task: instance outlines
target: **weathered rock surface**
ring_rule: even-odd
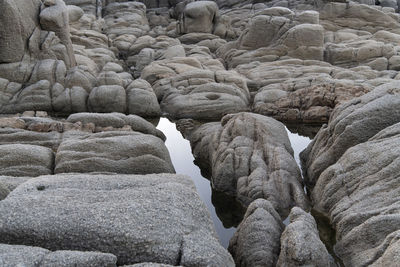
[[[290,223],[283,232],[281,238],[281,248],[277,266],[336,266],[328,252],[325,246],[320,239],[316,223],[313,217],[308,213],[297,207],[294,207],[289,215]]]
[[[142,78],[148,81],[152,86],[158,98],[161,102],[161,110],[176,119],[187,118],[214,120],[218,120],[225,114],[248,110],[249,100],[249,92],[247,87],[246,80],[233,71],[226,71],[219,61],[207,58],[202,60],[196,57],[188,57],[186,58],[176,58],[169,60],[162,60],[151,64],[144,69],[142,73]]]
[[[37,176],[49,174],[53,174],[54,154],[51,149],[39,146],[31,145],[13,144],[11,145],[0,145],[0,175],[19,176]]]
[[[0,200],[1,200],[5,199],[10,192],[10,191],[6,185],[4,183],[0,182]]]
[[[382,85],[366,95],[354,99],[337,107],[333,112],[328,125],[323,127],[309,146],[301,154],[306,184],[312,186],[316,183],[320,174],[331,165],[335,163],[345,152],[349,148],[358,144],[366,141],[381,130],[400,121],[400,112],[398,107],[400,106],[400,87],[398,82],[394,82],[388,84]]]
[[[220,123],[207,123],[190,132],[185,134],[191,142],[193,153],[197,161],[201,161],[210,166],[212,173],[211,181],[214,189],[232,194],[246,205],[259,198],[266,198],[281,215],[286,217],[293,206],[307,207],[307,201],[303,189],[300,171],[293,157],[293,152],[283,124],[271,118],[251,113],[239,113],[225,116]]]
[[[110,172],[126,174],[168,173],[175,173],[168,151],[162,140],[152,135],[147,135],[134,132],[125,132],[111,131],[107,132],[86,135],[64,140],[58,148],[55,160],[55,173],[78,172],[82,173],[93,172]]]
[[[58,266],[62,267],[77,266],[100,267],[101,266],[108,267],[112,267],[116,266],[117,258],[113,255],[108,253],[90,252],[66,251],[61,251],[63,250],[53,252],[39,247],[32,247],[20,245],[14,245],[0,244],[0,266],[32,266],[45,267]]]
[[[280,245],[280,237],[284,227],[280,217],[275,210],[269,201],[262,199],[258,199],[251,203],[246,212],[244,218],[230,242],[229,246],[229,250],[233,256],[236,266],[275,266],[278,260]]]
[[[399,248],[398,244],[400,212],[398,198],[399,193],[400,153],[399,147],[400,139],[400,122],[381,131],[373,137],[362,143],[349,148],[338,161],[323,172],[320,176],[312,192],[312,199],[316,209],[327,215],[336,231],[336,240],[335,251],[347,266],[368,266],[372,265],[379,266],[390,258],[394,260]]]
[[[72,175],[45,176],[30,180],[17,188],[4,200],[0,202],[0,210],[3,215],[0,219],[0,242],[39,246],[56,250],[64,250],[99,251],[116,255],[118,259],[118,265],[146,262],[156,262],[175,265],[194,266],[233,266],[232,258],[218,243],[209,214],[195,191],[194,183],[186,176],[163,174],[140,176],[108,175],[90,175],[76,174]]]

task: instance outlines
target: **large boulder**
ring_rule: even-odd
[[[192,2],[186,5],[183,11],[180,22],[180,26],[179,33],[194,33],[196,32],[201,33],[212,33],[214,28],[214,24],[216,23],[218,15],[218,7],[216,3],[212,1],[195,1],[197,2]]]
[[[393,82],[378,87],[370,93],[337,106],[334,110],[330,118],[329,123],[322,128],[314,139],[309,145],[301,154],[302,163],[306,182],[311,187],[316,183],[320,174],[331,165],[335,163],[344,153],[347,149],[358,144],[366,141],[381,130],[400,121],[400,86],[399,82]]]
[[[307,210],[307,199],[304,193],[300,171],[293,156],[293,151],[285,128],[283,124],[271,118],[251,113],[227,114],[220,123],[207,123],[183,134],[191,141],[193,152],[197,162],[212,169],[211,182],[214,189],[226,192],[235,196],[247,206],[254,200],[260,198],[268,199],[281,216],[286,217],[293,206],[299,206]]]
[[[38,246],[53,250],[97,251],[117,255],[119,265],[143,262],[151,262],[187,266],[234,266],[231,256],[218,242],[209,213],[196,192],[194,184],[189,177],[169,174],[137,175],[89,175],[75,174],[69,175],[43,176],[37,179],[32,179],[18,187],[4,200],[0,202],[0,213],[4,215],[0,219],[0,242]]]
[[[54,155],[53,151],[48,148],[40,146],[23,144],[9,144],[5,145],[0,145],[0,175],[19,176],[37,176],[49,174],[53,174]]]
[[[160,138],[150,135],[134,132],[111,131],[79,136],[75,138],[64,139],[57,151],[55,161],[55,173],[79,172],[83,173],[92,172],[109,172],[125,174],[169,173],[175,173],[174,168],[171,161],[169,153],[164,143]]]
[[[262,199],[257,199],[248,208],[242,222],[240,224],[231,240],[230,239],[229,249],[238,267],[253,266],[275,266],[278,260],[280,245],[280,237],[283,230],[284,226],[279,215],[278,215],[269,201]]]
[[[390,264],[387,266],[395,266],[399,248],[400,220],[400,207],[398,199],[400,192],[400,122],[381,131],[363,143],[351,147],[343,154],[337,162],[322,172],[311,194],[315,209],[327,216],[336,232],[336,238],[337,242],[334,248],[336,253],[346,266],[381,266],[384,262]]]
[[[294,207],[289,215],[290,223],[283,232],[281,238],[281,249],[277,265],[278,266],[336,266],[328,252],[325,246],[320,239],[319,234],[315,220],[311,214],[307,213],[298,207]]]
[[[91,252],[69,251],[55,251],[53,252],[43,248],[20,245],[16,245],[0,244],[0,266],[6,266],[49,267],[53,266],[68,267],[72,266],[105,267],[112,267],[116,266],[117,257],[109,253]]]

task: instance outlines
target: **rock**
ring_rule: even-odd
[[[12,0],[5,0],[0,3],[0,6],[2,11],[2,15],[0,19],[0,23],[2,26],[0,30],[0,64],[5,63],[20,62],[25,54],[26,46],[30,37],[38,25],[38,21],[37,18],[39,14],[40,2],[39,0],[29,1],[20,1],[16,2]]]
[[[116,112],[125,113],[126,109],[126,93],[124,88],[118,85],[103,85],[92,89],[88,99],[88,107],[89,111],[94,112]]]
[[[152,135],[147,135],[135,132],[123,132],[113,131],[86,135],[80,137],[63,140],[58,149],[55,160],[55,173],[79,172],[83,173],[92,172],[106,172],[126,174],[166,173],[175,173],[169,154],[169,153],[162,140]]]
[[[75,266],[79,266],[98,267],[102,266],[111,267],[116,266],[117,259],[114,255],[105,253],[93,252],[63,251],[57,251],[53,252],[39,247],[34,247],[19,245],[0,244],[0,262],[1,266],[34,266],[43,267],[58,266],[62,267]]]
[[[150,84],[146,81],[142,79],[136,79],[130,84],[126,90],[127,92],[127,108],[129,114],[135,114],[139,116],[146,117],[155,117],[160,116],[161,112],[160,107],[155,94]]]
[[[0,176],[0,184],[2,184],[4,189],[4,186],[9,192],[14,190],[16,187],[25,182],[30,178],[26,177],[22,177],[4,176]],[[4,190],[3,192],[5,192]]]
[[[308,213],[297,207],[294,207],[289,215],[290,223],[283,232],[281,238],[281,250],[277,264],[277,266],[336,266],[328,252],[325,246],[320,239],[316,223],[313,217]]]
[[[245,79],[233,71],[226,71],[219,61],[209,59],[205,59],[207,64],[202,64],[198,58],[190,57],[184,58],[176,58],[168,60],[162,60],[151,64],[144,69],[141,77],[151,84],[159,100],[161,100],[161,110],[170,116],[177,119],[186,118],[209,120],[218,120],[225,114],[248,110],[249,100],[249,94]]]
[[[299,206],[306,209],[308,205],[303,189],[300,171],[293,157],[293,151],[283,124],[271,118],[251,113],[239,113],[225,116],[220,123],[207,123],[184,135],[190,140],[194,156],[201,165],[210,166],[212,174],[211,182],[214,189],[232,194],[247,206],[253,201],[259,198],[266,198],[282,217],[286,217],[293,206]]]
[[[322,172],[311,194],[315,209],[327,216],[336,232],[337,243],[334,247],[336,254],[342,259],[344,264],[348,266],[368,266],[373,265],[377,266],[388,259],[393,252],[398,251],[398,238],[400,231],[400,211],[397,198],[399,194],[400,152],[400,122],[384,129],[371,138],[350,148],[331,166]],[[363,118],[369,118],[365,114]]]
[[[218,243],[210,216],[195,190],[193,182],[187,177],[181,175],[163,174],[140,176],[136,175],[76,175],[43,176],[37,179],[30,180],[17,188],[4,200],[0,202],[0,212],[5,215],[0,217],[0,242],[39,246],[56,250],[68,250],[97,251],[117,255],[117,265],[131,264],[141,262],[157,262],[174,265],[193,266],[234,266],[233,260],[227,251]]]
[[[330,118],[328,125],[322,128],[314,139],[309,145],[301,154],[302,165],[306,183],[311,187],[316,183],[320,174],[331,165],[335,163],[345,152],[349,148],[358,144],[366,141],[381,130],[400,121],[400,113],[398,109],[400,102],[399,82],[392,82],[378,87],[370,93],[342,104],[335,108]]]
[[[141,133],[154,135],[165,141],[165,136],[162,132],[155,128],[155,126],[141,117],[134,115],[126,115],[119,113],[106,113],[108,114],[100,113],[76,113],[71,115],[67,118],[67,122],[75,123],[80,122],[84,124],[92,123],[97,126],[104,127],[122,128],[126,125],[129,125],[133,131],[141,132]]]
[[[180,22],[179,33],[193,33],[197,32],[202,33],[213,33],[213,27],[216,22],[218,15],[218,7],[216,3],[212,1],[198,1],[192,2],[187,4],[184,9]]]
[[[54,155],[51,149],[39,146],[31,145],[14,144],[10,145],[0,145],[0,175],[19,176],[37,176],[49,174],[53,174],[53,169]]]
[[[8,188],[1,182],[0,183],[0,201],[6,198],[7,196],[10,192]]]
[[[229,250],[233,257],[237,266],[275,266],[278,259],[280,246],[280,237],[284,227],[279,215],[278,215],[269,201],[262,199],[258,199],[251,203],[247,210],[243,220],[238,227],[234,235],[230,241]]]

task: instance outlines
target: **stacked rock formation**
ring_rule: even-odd
[[[111,0],[1,0],[0,5],[0,257],[0,266],[313,266],[396,266],[400,252],[400,211],[398,197],[400,190],[400,19],[398,2],[394,0],[287,0],[257,1],[220,0],[210,1],[182,0],[137,1]],[[162,116],[177,120],[177,127],[190,142],[196,163],[208,177],[212,189],[238,200],[246,211],[227,249],[220,245],[209,212],[197,193],[192,178],[176,173],[165,143],[166,137],[150,121]],[[293,128],[321,127],[313,140],[301,154],[302,171],[296,162],[285,124]],[[329,244],[322,232],[324,227],[336,234]]]

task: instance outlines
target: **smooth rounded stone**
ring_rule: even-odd
[[[0,201],[6,198],[7,196],[10,192],[10,191],[7,186],[0,181]]]
[[[167,173],[174,173],[175,171],[171,161],[169,153],[164,143],[160,138],[150,135],[134,132],[112,131],[86,135],[81,137],[68,139],[64,139],[61,143],[57,151],[55,161],[55,173],[82,172],[80,173],[97,172],[105,172],[127,174]]]
[[[54,154],[51,149],[39,146],[34,145],[12,144],[7,145],[0,145],[0,175],[17,176],[37,176],[49,174],[53,173]]]
[[[84,124],[92,123],[96,126],[105,127],[122,128],[126,125],[129,125],[132,129],[134,131],[140,132],[146,134],[151,134],[160,138],[165,141],[165,135],[160,131],[152,124],[144,119],[138,116],[134,115],[127,115],[120,113],[76,113],[69,116],[66,121],[73,123],[80,122]]]
[[[312,187],[317,182],[318,178],[323,171],[333,164],[343,155],[345,151],[351,147],[364,142],[383,129],[400,121],[400,83],[396,81],[379,86],[369,93],[344,103],[338,106],[334,109],[327,126],[323,126],[317,135],[305,150],[300,154],[306,184]]]
[[[127,94],[127,109],[129,114],[133,114],[144,117],[159,117],[161,114],[161,110],[156,96],[150,84],[146,81],[142,79],[136,79],[128,86],[126,90]]]
[[[20,245],[16,245],[0,244],[0,266],[6,266],[43,267],[61,266],[60,267],[86,266],[91,267],[112,267],[116,266],[117,259],[115,255],[110,254],[95,252],[64,251],[57,251],[53,252],[44,248]]]
[[[116,112],[125,113],[126,109],[126,93],[124,88],[118,85],[104,85],[95,88],[91,91],[88,100],[88,109],[92,112]]]
[[[246,266],[275,266],[278,260],[280,245],[280,237],[284,227],[280,217],[268,200],[258,199],[250,204],[243,219],[234,235],[230,241],[228,250],[232,254],[237,267]]]
[[[234,195],[246,206],[258,198],[268,199],[273,206],[282,217],[286,217],[293,206],[299,206],[307,210],[308,206],[307,198],[304,193],[300,171],[293,156],[293,151],[285,128],[283,124],[271,118],[251,113],[228,114],[222,118],[221,123],[207,123],[183,134],[190,140],[194,156],[199,163],[210,168],[212,173],[211,182],[214,189]]]
[[[218,7],[216,3],[212,1],[198,1],[192,2],[187,4],[184,9],[182,16],[180,20],[179,32],[184,34],[185,33],[212,33],[214,24],[218,16]]]
[[[121,266],[124,267],[172,267],[173,265],[164,264],[154,263],[137,263],[139,264],[127,265]]]
[[[20,62],[25,54],[26,45],[32,34],[38,26],[38,18],[41,1],[37,0],[31,1],[21,1],[5,0],[0,3],[0,9],[2,10],[2,14],[0,17],[0,25],[3,25],[0,29],[0,64],[5,63]],[[39,46],[38,42],[35,46]]]
[[[286,227],[281,236],[281,248],[277,266],[325,266],[330,267],[336,266],[328,252],[325,246],[320,239],[319,234],[315,220],[311,214],[307,213],[300,208],[294,207],[291,211],[289,216],[290,220],[290,224]]]
[[[190,178],[182,175],[166,174],[136,175],[94,175],[75,174],[46,176],[30,180],[17,188],[4,200],[0,202],[0,212],[5,215],[0,217],[0,242],[15,243],[39,246],[56,250],[97,251],[117,255],[119,265],[149,262],[187,266],[234,266],[231,256],[218,242],[211,218],[204,204],[200,199]]]
[[[67,5],[69,21],[71,23],[78,21],[84,14],[84,11],[80,7],[73,5]]]
[[[327,168],[320,176],[311,195],[316,210],[328,216],[333,227],[336,231],[336,237],[337,241],[334,247],[336,253],[346,266],[368,266],[372,265],[379,266],[379,262],[391,260],[393,264],[398,256],[392,252],[399,251],[398,243],[400,231],[400,208],[398,198],[400,191],[400,122],[384,129],[371,138],[361,144],[355,145],[347,150],[336,163]]]
[[[65,88],[60,84],[56,83],[51,89],[52,105],[52,110],[55,112],[67,114],[75,112],[85,112],[87,109],[87,104],[88,94],[86,90],[81,87],[75,86],[71,88]]]

